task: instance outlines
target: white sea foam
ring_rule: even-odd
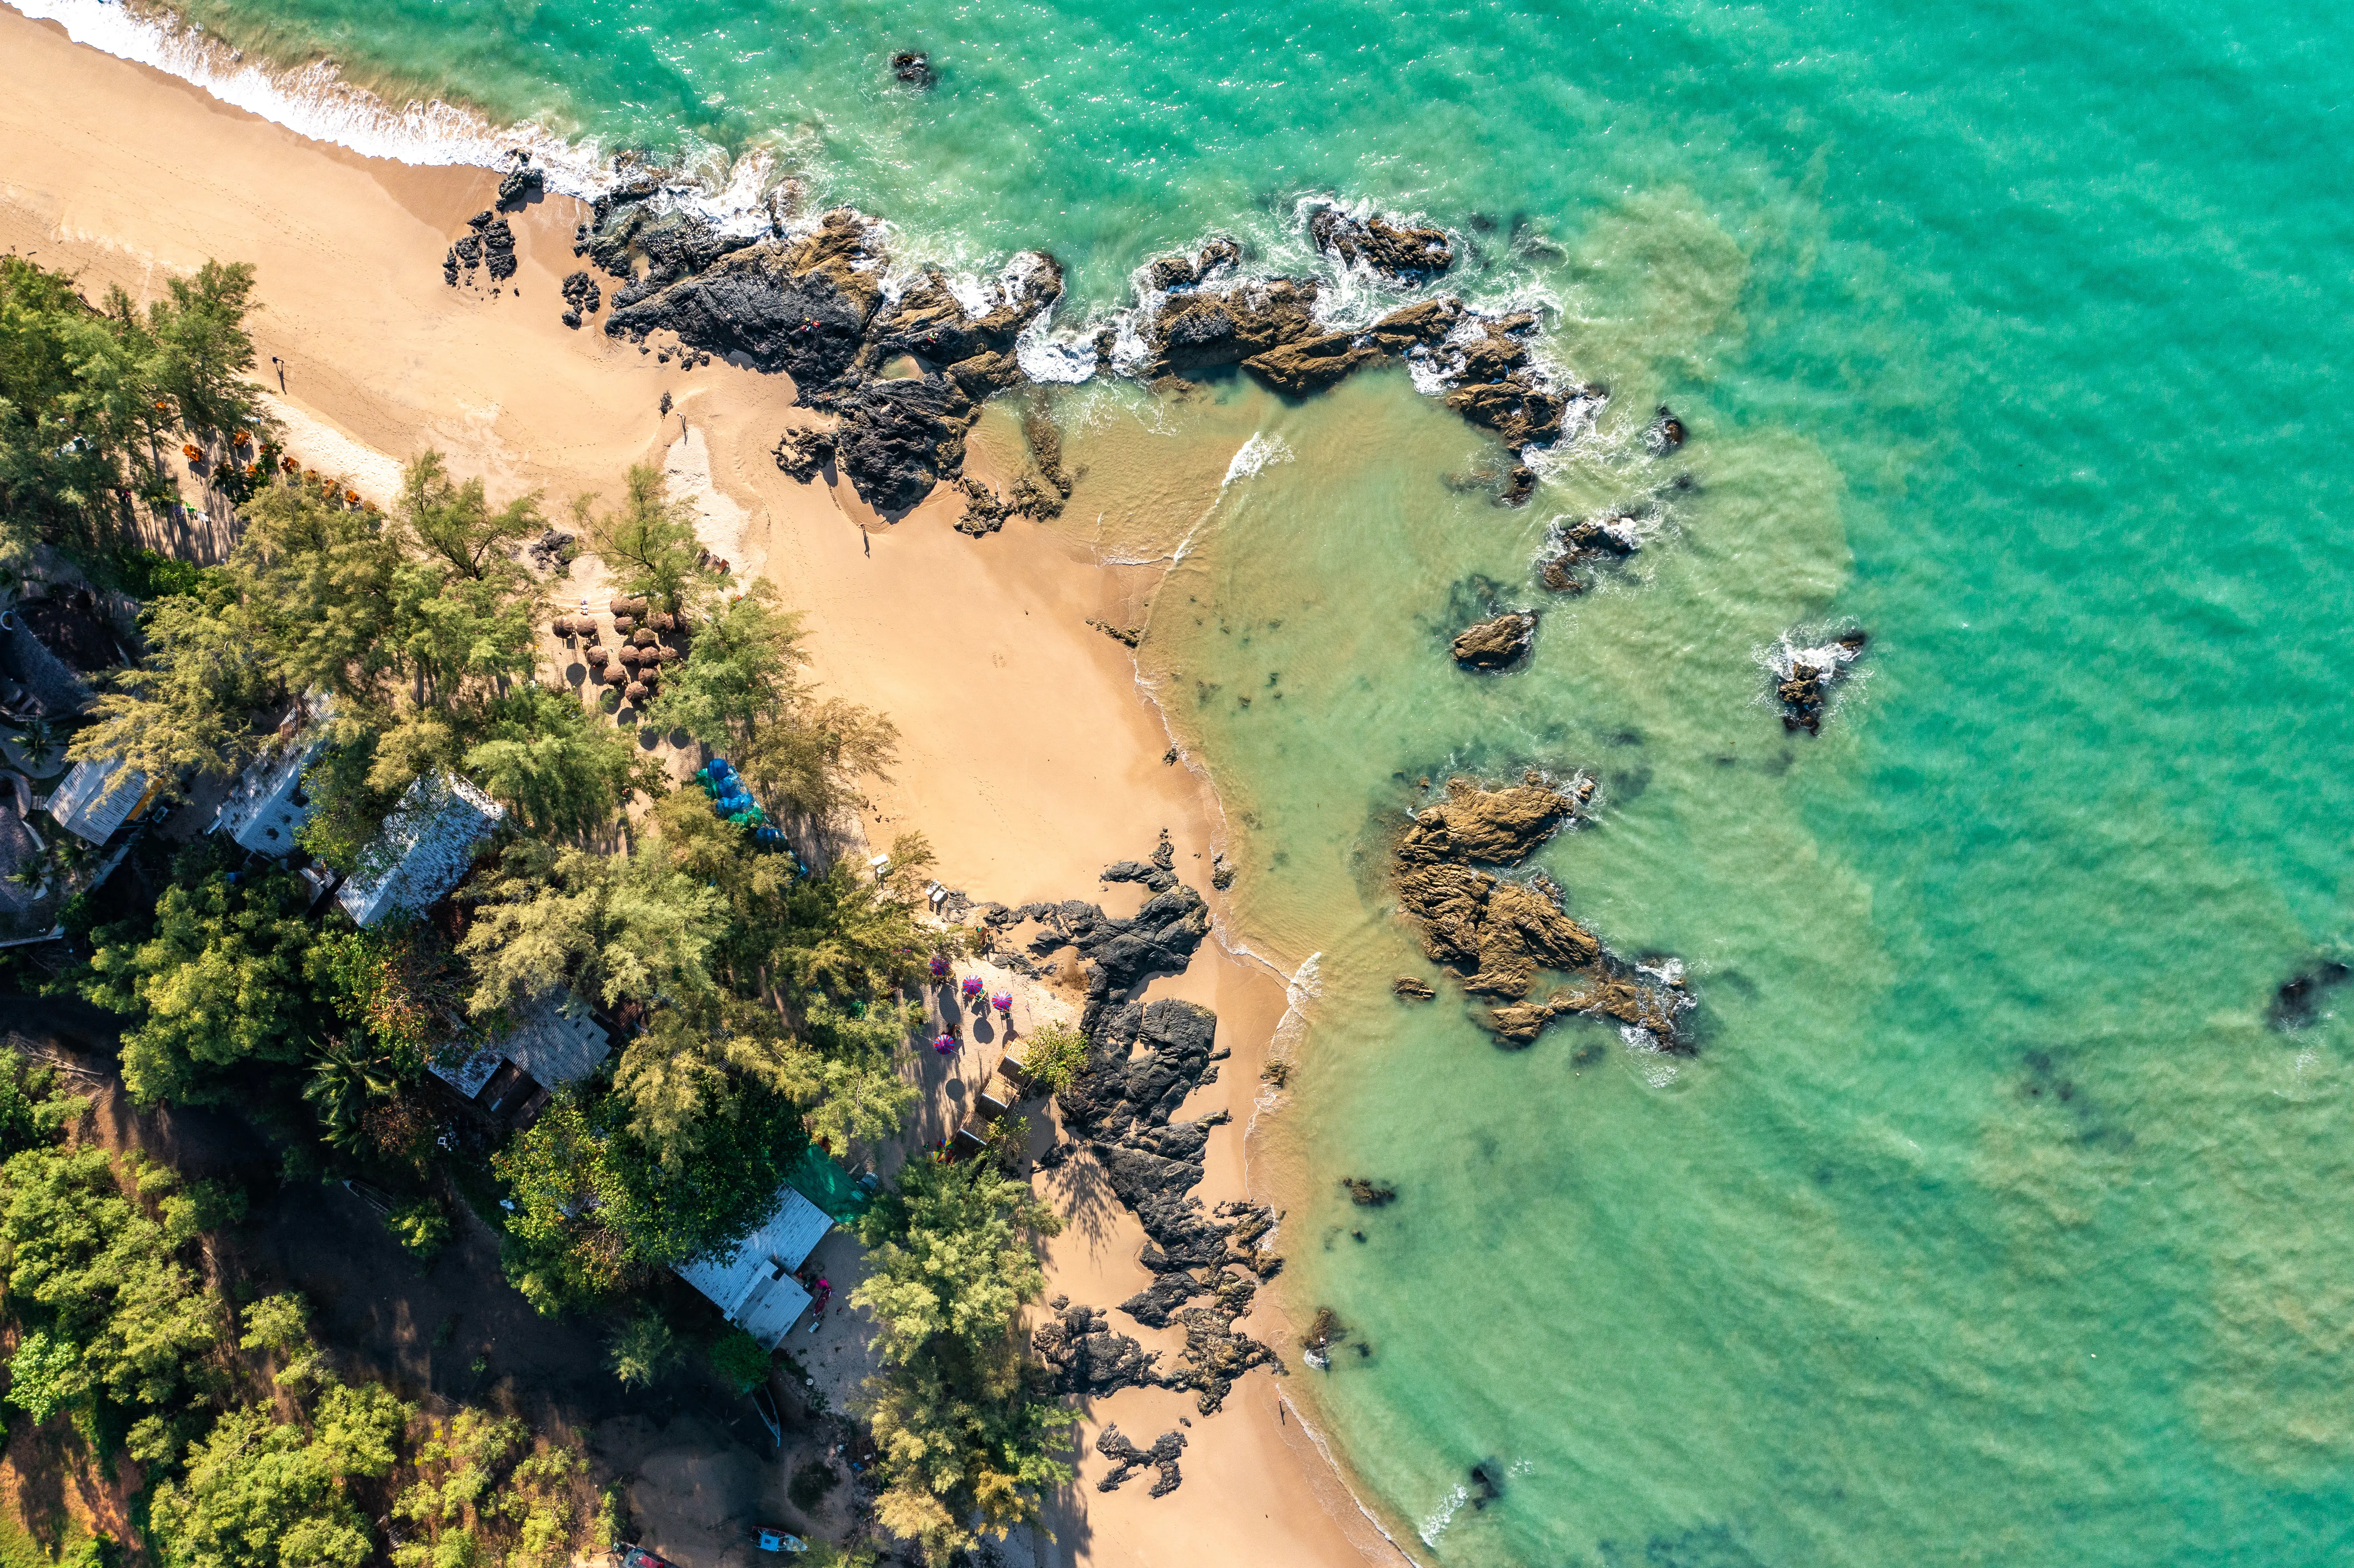
[[[1469,1489],[1459,1483],[1452,1489],[1437,1507],[1419,1522],[1418,1534],[1426,1545],[1435,1549],[1461,1507],[1469,1500]]]
[[[60,24],[74,41],[190,81],[216,98],[313,138],[369,155],[414,165],[504,167],[514,148],[529,151],[551,187],[573,196],[592,196],[608,184],[601,154],[592,142],[571,140],[529,122],[502,128],[472,111],[436,101],[414,101],[399,108],[345,80],[331,60],[282,70],[244,58],[195,25],[165,15],[140,16],[107,0],[11,0],[27,16]]]
[[[1253,435],[1235,453],[1221,483],[1222,489],[1240,479],[1254,477],[1270,466],[1294,461],[1295,452],[1281,438],[1261,431]]]

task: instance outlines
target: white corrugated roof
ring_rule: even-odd
[[[800,1192],[789,1187],[782,1190],[777,1207],[767,1222],[741,1240],[727,1259],[682,1266],[674,1271],[719,1307],[727,1319],[748,1331],[767,1348],[774,1349],[811,1299],[791,1276],[832,1227],[832,1220]]]
[[[275,741],[243,770],[220,809],[214,830],[225,832],[242,847],[269,855],[282,856],[295,849],[295,835],[314,810],[301,788],[302,774],[329,742],[323,720],[332,715],[332,699],[320,694],[305,701],[309,721],[291,737]]]
[[[373,868],[347,878],[336,898],[356,923],[366,927],[389,913],[420,911],[448,893],[471,867],[474,844],[504,820],[504,810],[470,783],[451,773],[424,776],[413,782],[367,852]]]
[[[118,830],[145,795],[148,780],[143,770],[126,768],[121,761],[87,760],[77,762],[48,802],[50,815],[61,826],[93,845],[101,845]]]

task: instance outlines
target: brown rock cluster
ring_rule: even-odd
[[[1490,671],[1505,669],[1519,662],[1532,649],[1537,619],[1533,612],[1513,611],[1469,627],[1453,639],[1449,649],[1456,662],[1470,669]]]
[[[1679,980],[1652,980],[1606,951],[1594,934],[1564,913],[1558,888],[1540,874],[1526,881],[1507,879],[1481,866],[1508,866],[1524,859],[1592,800],[1594,783],[1582,778],[1565,792],[1533,773],[1518,785],[1487,790],[1466,779],[1449,781],[1447,798],[1418,813],[1400,840],[1395,856],[1401,910],[1417,928],[1426,954],[1455,973],[1469,994],[1495,999],[1482,1022],[1502,1043],[1529,1044],[1553,1018],[1571,1013],[1600,1014],[1643,1030],[1665,1051],[1690,1050],[1677,1033],[1676,1016],[1691,1002]],[[1532,1001],[1542,973],[1571,976],[1579,983],[1556,987]]]

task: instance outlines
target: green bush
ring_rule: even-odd
[[[449,1240],[451,1228],[450,1217],[440,1204],[431,1197],[419,1197],[395,1205],[387,1215],[387,1224],[402,1246],[421,1261],[429,1260]]]
[[[741,1393],[748,1393],[767,1381],[771,1366],[771,1355],[752,1335],[738,1328],[729,1328],[705,1348],[705,1358],[713,1372]]]

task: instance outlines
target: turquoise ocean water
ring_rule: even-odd
[[[1155,609],[1144,662],[1237,823],[1235,934],[1311,969],[1305,1047],[1267,1150],[1290,1187],[1288,1302],[1336,1308],[1362,1346],[1296,1378],[1371,1504],[1419,1560],[1452,1564],[2306,1564],[2354,1556],[2354,1029],[2268,1025],[2273,988],[2354,936],[2349,912],[2352,417],[2330,388],[2354,350],[2354,208],[2341,196],[2354,27],[2329,8],[2283,5],[1356,5],[1283,0],[1231,11],[1062,0],[807,5],[728,0],[199,0],[207,26],[288,57],[323,47],[355,75],[596,139],[714,161],[749,152],[898,224],[911,249],[973,267],[1043,244],[1072,269],[1071,317],[1122,298],[1140,260],[1221,230],[1296,262],[1295,203],[1314,191],[1421,213],[1465,236],[1469,292],[1547,303],[1552,357],[1616,394],[1596,436],[1558,457],[1525,512],[1444,482],[1496,461],[1484,440],[1388,371],[1301,405],[1229,380],[1174,404],[1098,386],[1060,395],[1084,477],[1067,523],[1129,548],[1190,536]],[[1699,992],[1697,1060],[1670,1064],[1579,1022],[1516,1054],[1490,1045],[1453,991],[1416,1011],[1389,999],[1391,976],[1429,971],[1387,908],[1382,841],[1429,778],[1537,763],[1603,779],[1600,816],[1541,855],[1576,912],[1622,951],[1681,956]],[[1445,639],[1483,603],[1540,604],[1529,565],[1549,520],[1657,493],[1677,475],[1656,538],[1591,597],[1549,603],[1530,668],[1484,680],[1451,668]],[[1783,735],[1757,658],[1779,636],[1851,624],[1874,642],[1819,740]],[[1692,427],[1683,451],[1654,461],[1635,436],[1662,400]],[[928,48],[942,79],[921,97],[889,82],[885,54]],[[1351,1209],[1339,1174],[1393,1181],[1394,1206]],[[1501,1498],[1473,1507],[1466,1474],[1486,1462]]]

